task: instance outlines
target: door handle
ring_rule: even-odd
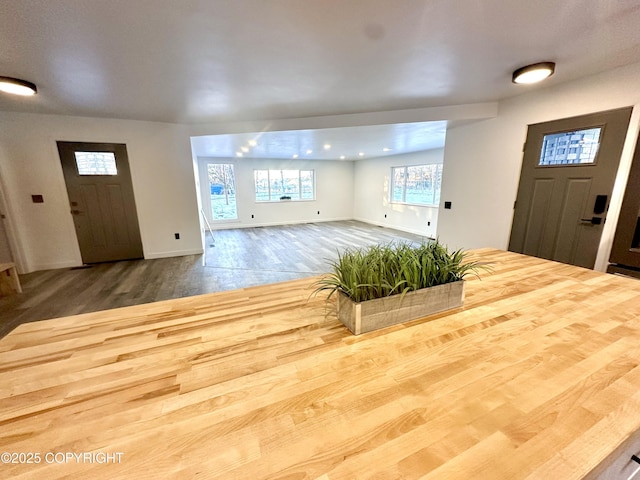
[[[71,210],[70,214],[71,213],[73,215],[78,215],[82,213],[81,211],[77,210]]]
[[[599,225],[602,223],[602,218],[600,217],[594,217],[596,216],[589,218],[584,218],[580,220],[580,223],[584,224]]]

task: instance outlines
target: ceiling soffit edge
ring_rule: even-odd
[[[450,122],[483,120],[493,118],[498,115],[498,102],[485,102],[481,103],[434,107],[337,115],[239,122],[224,122],[193,125],[189,125],[190,135],[195,136],[235,133],[243,133],[277,131],[337,128],[360,126],[384,125],[388,124],[439,121],[446,121]]]

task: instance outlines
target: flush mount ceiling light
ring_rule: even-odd
[[[0,90],[7,93],[25,96],[29,96],[34,95],[37,91],[36,85],[30,82],[24,80],[8,77],[0,77]]]
[[[518,84],[532,84],[543,80],[552,75],[555,69],[555,63],[551,62],[542,62],[523,67],[513,71],[512,82]]]

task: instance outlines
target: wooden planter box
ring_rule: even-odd
[[[340,320],[353,334],[357,335],[393,325],[423,317],[446,310],[462,306],[464,299],[464,280],[454,282],[406,293],[405,295],[397,295],[361,302],[354,302],[345,295],[340,293],[338,297],[337,313]]]

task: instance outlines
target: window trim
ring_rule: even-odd
[[[118,176],[118,163],[114,152],[102,150],[91,151],[79,150],[74,152],[74,157],[77,175],[80,176],[102,176],[107,177],[114,176]],[[92,172],[92,167],[87,170],[84,169],[86,161],[78,156],[78,154],[87,155],[106,154],[110,156],[109,161],[105,168],[106,172]],[[113,170],[110,170],[112,166]]]
[[[198,164],[200,179],[200,185],[202,208],[206,218],[211,224],[238,223],[242,222],[238,208],[238,189],[236,171],[237,173],[237,162],[233,159],[216,158],[212,157],[200,158]],[[231,219],[223,218],[218,219],[214,218],[214,214],[211,202],[211,197],[210,184],[208,172],[209,165],[231,165],[233,174],[233,185],[235,189],[236,201],[236,218]]]
[[[543,135],[538,161],[535,167],[544,169],[549,168],[555,168],[559,167],[563,168],[570,167],[583,167],[596,166],[598,162],[600,153],[600,149],[605,131],[605,124],[596,124],[598,125],[587,126],[582,128],[556,131],[545,133]],[[599,129],[599,137],[597,146],[597,150],[592,162],[563,163],[541,164],[540,162],[544,156],[545,148],[545,138],[550,135],[566,134],[589,130],[593,130],[594,129]],[[567,155],[571,154],[570,149],[571,141],[565,143],[562,147],[567,149]]]
[[[316,176],[315,169],[311,168],[299,168],[295,169],[279,168],[265,168],[267,169],[254,168],[254,202],[262,204],[269,203],[294,202],[309,202],[316,201]],[[297,171],[298,187],[298,193],[300,198],[296,199],[292,198],[288,199],[272,199],[271,186],[271,171],[278,171],[282,177],[282,171]],[[259,200],[258,198],[256,172],[267,172],[268,200]],[[302,183],[301,172],[311,172],[312,182],[312,198],[302,198]],[[287,196],[287,194],[283,192],[282,196]]]
[[[436,170],[439,168],[440,172],[440,183],[441,185],[442,175],[443,163],[421,163],[419,164],[399,165],[391,167],[389,195],[389,201],[391,204],[406,205],[434,208],[439,208],[440,199],[440,195],[438,195],[438,203],[419,203],[406,201],[407,169],[413,167],[428,167],[435,166]],[[402,189],[402,200],[394,200],[395,180],[395,173],[396,169],[404,169]],[[435,201],[435,187],[434,192],[433,197]]]

